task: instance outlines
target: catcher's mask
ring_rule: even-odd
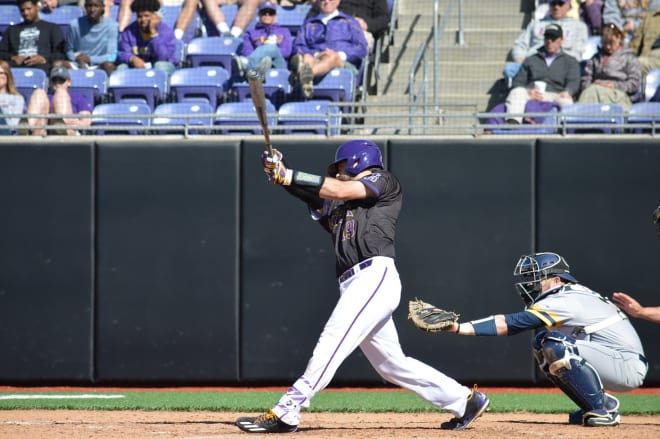
[[[541,294],[541,281],[553,277],[559,277],[568,282],[579,283],[570,273],[569,266],[563,257],[555,253],[547,252],[521,256],[514,270],[514,276],[519,281],[514,284],[526,306],[529,306],[535,302]]]
[[[379,147],[374,142],[367,140],[352,140],[343,144],[337,149],[334,162],[328,166],[327,172],[329,176],[334,177],[338,174],[338,164],[343,161],[347,161],[345,171],[353,177],[368,168],[376,167],[383,168],[382,156]]]

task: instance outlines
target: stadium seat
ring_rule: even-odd
[[[279,108],[286,100],[290,92],[289,78],[290,72],[286,69],[272,69],[267,72],[265,80],[263,84],[264,95],[271,101],[276,108]],[[239,101],[247,100],[251,95],[248,81],[238,83],[233,83],[232,88],[236,94]]]
[[[557,116],[558,110],[556,106],[553,106],[547,111],[548,115],[544,117],[538,116],[533,117],[535,124],[525,123],[518,125],[513,125],[504,124],[504,119],[502,118],[498,128],[488,128],[484,129],[491,134],[512,135],[521,135],[552,134],[556,132],[558,123]],[[542,110],[529,105],[530,102],[538,102],[536,101],[529,101],[524,112],[532,114],[535,113],[546,113],[545,109]],[[494,123],[498,118],[492,118],[486,123]],[[491,110],[491,114],[495,114],[499,105]],[[501,103],[502,112],[506,111],[505,105]]]
[[[163,21],[174,31],[176,23],[182,9],[182,5],[162,5],[159,11],[163,17]],[[201,19],[197,11],[195,11],[192,19],[187,29],[185,30],[181,41],[186,44],[190,42],[194,38],[199,36],[201,32]]]
[[[51,12],[40,11],[40,18],[42,19],[59,25],[65,39],[67,35],[71,21],[84,15],[83,9],[76,5],[62,5],[57,7]]]
[[[108,91],[113,97],[113,102],[117,103],[124,102],[140,102],[148,104],[152,111],[159,104],[165,101],[168,91],[168,76],[166,72],[162,70],[152,69],[126,69],[113,72],[109,79],[108,86]]]
[[[313,99],[327,99],[336,102],[354,102],[356,84],[355,75],[352,70],[345,68],[334,68],[321,78],[315,78]],[[351,107],[345,107],[343,111],[347,113],[351,112]]]
[[[193,67],[206,66],[220,66],[227,70],[231,78],[232,72],[232,57],[237,54],[242,40],[228,37],[199,37],[191,40],[187,47],[187,53],[186,58],[189,65]]]
[[[177,102],[186,102],[190,101],[203,102],[208,103],[214,110],[223,99],[228,88],[229,78],[229,74],[224,68],[217,66],[203,66],[201,67],[186,68],[177,70],[170,76],[170,89],[174,94]]]
[[[648,72],[644,80],[644,101],[648,102],[654,97],[660,86],[660,68],[656,68],[658,69],[653,69]]]
[[[622,132],[622,126],[624,117],[624,110],[622,106],[615,104],[593,104],[575,103],[575,104],[563,107],[560,113],[560,122],[567,127],[567,133],[602,133],[609,134]],[[597,127],[578,127],[585,124],[599,124],[605,126]]]
[[[128,134],[132,135],[141,134],[146,134],[145,129],[137,129],[131,127],[150,127],[150,121],[151,109],[147,104],[141,103],[108,103],[95,106],[92,113],[93,117],[91,126],[106,127],[98,130],[89,131],[93,134],[97,134],[101,135],[109,133],[116,134]]]
[[[207,133],[210,128],[195,128],[191,129],[190,126],[211,127],[214,123],[214,109],[208,103],[202,102],[180,102],[176,103],[167,103],[157,106],[153,113],[154,117],[151,123],[152,127],[162,128],[157,131],[162,134],[185,133],[185,129],[181,127],[168,129],[167,126],[177,125],[181,126],[183,125],[188,126],[187,130],[189,134],[196,134]]]
[[[93,107],[95,104],[104,103],[108,98],[108,78],[106,72],[101,69],[92,69],[78,70],[70,69],[69,72],[71,79],[71,85],[69,89],[83,95]]]
[[[278,111],[278,129],[285,134],[305,134],[312,133],[316,134],[335,135],[340,134],[341,114],[338,106],[331,106],[327,100],[311,100],[302,102],[288,102],[283,104]]]
[[[24,96],[26,104],[27,105],[34,90],[39,88],[47,90],[48,86],[48,79],[46,74],[42,69],[22,67],[20,68],[16,67],[12,68],[12,72],[17,90]]]
[[[238,133],[261,134],[262,130],[260,128],[259,121],[252,101],[244,101],[242,102],[232,102],[221,104],[216,111],[215,125],[219,126],[218,131],[223,134]],[[271,131],[275,128],[277,111],[272,103],[266,98],[267,120]]]
[[[632,127],[628,127],[635,133],[660,133],[660,102],[642,102],[633,104],[628,112],[627,123],[632,124],[646,125],[647,126]]]
[[[293,6],[285,6],[277,5],[277,24],[288,29],[294,38],[297,32],[302,25],[311,8],[311,4],[297,4]]]
[[[11,25],[22,23],[23,19],[21,15],[18,7],[15,2],[12,4],[4,4],[0,5],[0,33],[4,33],[7,28]]]

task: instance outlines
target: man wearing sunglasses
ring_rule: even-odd
[[[550,4],[550,15],[540,20],[533,20],[514,42],[511,53],[512,62],[507,62],[504,68],[503,74],[510,84],[524,60],[544,45],[544,31],[551,24],[559,24],[563,30],[563,40],[562,47],[564,52],[579,61],[586,47],[588,39],[588,29],[585,23],[567,16],[571,7],[570,0],[552,0]]]

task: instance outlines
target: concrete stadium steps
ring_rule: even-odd
[[[513,42],[522,30],[524,19],[519,0],[502,0],[498,2],[485,2],[477,0],[464,0],[463,28],[463,45],[457,45],[458,5],[454,6],[438,48],[438,103],[449,105],[469,104],[484,112],[491,100],[491,94],[501,78],[501,71]],[[409,75],[411,66],[420,44],[428,39],[433,25],[433,0],[399,0],[398,15],[398,26],[394,34],[393,44],[390,48],[390,63],[380,65],[378,95],[369,95],[367,101],[375,104],[389,101],[390,96],[395,96],[394,101],[408,102]],[[432,99],[434,46],[430,40],[426,53],[428,82],[427,92]],[[442,0],[438,10],[440,15],[444,13],[449,0]],[[415,74],[416,81],[421,81],[422,74],[421,69]],[[417,82],[415,88],[419,87],[422,82]],[[437,21],[441,23],[442,15]]]

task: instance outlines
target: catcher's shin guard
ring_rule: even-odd
[[[557,332],[546,332],[538,335],[534,343],[535,356],[541,368],[548,378],[584,411],[588,412],[605,409],[605,393],[597,371],[585,360],[579,356],[577,347],[573,338]]]

